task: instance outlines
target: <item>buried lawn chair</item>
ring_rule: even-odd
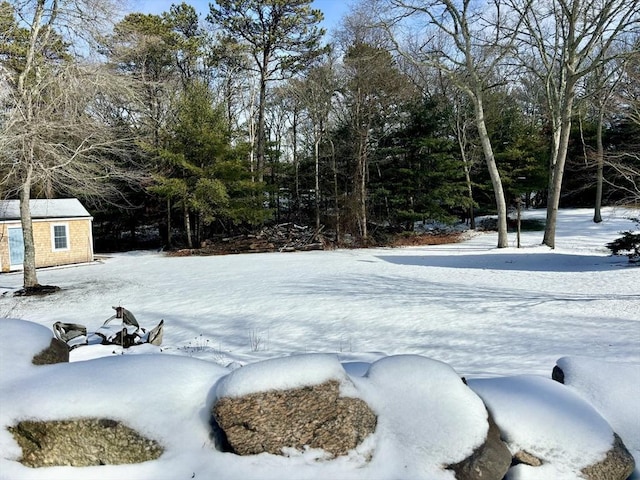
[[[132,312],[122,307],[112,307],[117,313],[106,320],[94,333],[87,335],[87,329],[84,325],[60,322],[56,322],[53,326],[55,337],[69,345],[70,350],[82,346],[91,344],[116,345],[126,348],[147,343],[157,346],[162,345],[164,320],[160,321],[158,325],[149,331],[141,327]],[[113,322],[116,318],[120,322]]]
[[[103,344],[112,344],[119,345],[125,348],[146,343],[150,343],[157,346],[161,345],[163,336],[163,330],[164,320],[161,320],[159,324],[151,330],[147,331],[140,326],[133,313],[123,307],[112,307],[117,313],[104,322],[104,323],[95,333],[103,339]],[[119,324],[115,322],[110,325],[113,320],[120,320]]]
[[[70,350],[88,344],[87,330],[85,326],[79,324],[56,322],[53,326],[54,336],[68,345]]]

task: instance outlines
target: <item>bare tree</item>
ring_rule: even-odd
[[[624,114],[627,119],[636,125],[640,126],[640,35],[634,41],[624,64],[624,69],[619,87],[617,93],[617,102],[625,106],[625,110]]]
[[[321,198],[320,185],[320,144],[324,139],[328,126],[332,107],[331,102],[337,88],[333,63],[329,61],[308,70],[302,79],[296,80],[292,85],[292,93],[299,103],[302,120],[308,124],[310,138],[312,142],[314,163],[315,217],[316,228],[320,229],[320,202]]]
[[[611,173],[609,177],[605,177],[604,181],[622,195],[621,203],[636,204],[640,203],[640,154],[636,152],[609,153],[604,156],[604,163],[609,169]]]
[[[603,154],[603,163],[608,169],[609,176],[604,177],[604,182],[615,189],[617,193],[622,195],[622,203],[640,204],[640,142],[635,134],[627,137],[623,145],[619,146],[618,151],[608,151]],[[640,37],[636,37],[622,66],[623,70],[616,88],[615,100],[622,114],[621,119],[623,124],[626,124],[630,132],[637,132],[640,128],[640,48]]]
[[[470,0],[431,0],[426,2],[414,0],[391,0],[384,23],[392,35],[399,52],[412,61],[436,68],[472,100],[475,113],[475,124],[493,188],[498,216],[498,248],[507,247],[507,207],[501,178],[486,124],[484,100],[485,94],[494,84],[503,82],[505,74],[505,58],[511,55],[516,42],[517,21],[502,9],[499,1],[478,4]]]
[[[617,43],[625,41],[640,25],[640,0],[542,0],[533,2],[529,0],[511,0],[507,3],[524,23],[520,35],[522,65],[530,69],[545,87],[547,107],[552,133],[546,224],[543,243],[553,248],[555,244],[556,224],[576,98],[580,92],[585,77],[612,60],[617,49],[612,47]]]
[[[19,194],[24,243],[24,289],[35,289],[39,287],[36,272],[35,250],[30,207],[30,200],[33,193],[46,196],[59,192],[74,194],[80,191],[85,195],[103,198],[110,194],[118,194],[108,180],[123,173],[117,162],[126,156],[125,141],[109,123],[103,108],[113,97],[123,95],[112,75],[102,67],[75,62],[64,48],[59,30],[75,35],[75,39],[89,39],[93,33],[91,29],[101,26],[99,12],[104,12],[105,3],[86,0],[39,2],[19,3],[22,8],[15,11],[25,41],[20,44],[21,50],[5,64],[13,67],[7,71],[9,89],[8,104],[2,119],[0,141],[1,183],[6,196]],[[88,12],[82,24],[84,10]]]
[[[455,96],[453,102],[453,110],[452,129],[455,133],[462,161],[469,203],[468,212],[470,229],[475,230],[476,226],[475,220],[474,209],[473,183],[471,177],[471,173],[474,163],[482,158],[478,155],[474,155],[470,148],[470,143],[468,132],[470,126],[471,120],[467,118],[467,114],[465,111],[464,104],[458,96]]]
[[[612,105],[617,87],[622,78],[621,72],[624,68],[624,60],[622,57],[617,61],[599,64],[586,78],[585,86],[587,90],[586,103],[586,109],[589,110],[596,123],[596,147],[595,151],[596,183],[596,194],[594,204],[594,214],[593,219],[594,223],[602,222],[601,212],[603,196],[605,156],[604,135],[605,124],[608,116],[612,116]]]

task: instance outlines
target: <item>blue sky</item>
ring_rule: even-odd
[[[325,19],[322,26],[329,31],[338,26],[340,20],[349,10],[350,0],[313,0],[314,7],[319,9],[324,13]],[[169,10],[171,4],[179,4],[183,0],[130,0],[130,10],[145,13],[158,14]],[[185,0],[185,2],[195,7],[198,12],[204,17],[208,13],[210,0]]]

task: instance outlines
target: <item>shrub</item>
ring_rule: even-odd
[[[626,254],[632,261],[640,257],[640,233],[635,233],[632,231],[624,231],[626,232],[621,232],[622,236],[611,242],[607,243],[607,248],[611,250],[614,255]],[[633,221],[640,226],[640,219],[634,217]]]

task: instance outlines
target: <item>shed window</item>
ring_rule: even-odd
[[[63,225],[52,225],[53,239],[53,250],[65,250],[69,248],[68,243],[68,230],[67,225],[63,224]]]

